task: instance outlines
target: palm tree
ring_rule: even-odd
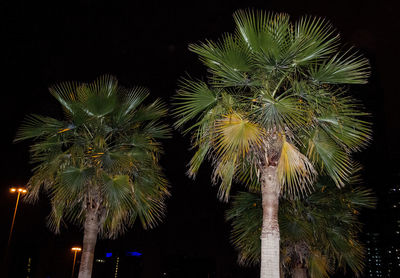
[[[38,199],[40,190],[46,191],[50,199],[52,208],[48,223],[52,230],[59,232],[62,223],[69,222],[82,226],[84,231],[82,256],[78,278],[91,278],[95,245],[98,236],[114,238],[126,231],[138,216],[144,228],[153,228],[161,219],[165,209],[165,198],[169,195],[167,182],[159,164],[159,156],[162,152],[161,144],[156,140],[169,137],[169,128],[160,122],[161,118],[166,115],[167,111],[163,103],[157,100],[148,105],[143,104],[149,93],[147,89],[138,87],[126,89],[118,85],[117,80],[110,76],[102,76],[90,84],[73,82],[62,83],[50,88],[51,93],[61,105],[65,113],[65,120],[61,121],[50,117],[35,115],[29,115],[18,131],[15,141],[34,139],[30,149],[32,163],[36,164],[28,184],[30,189],[26,199],[33,201]]]
[[[228,201],[232,183],[236,181],[247,185],[250,190],[262,191],[263,223],[261,237],[261,278],[279,277],[279,238],[278,209],[280,196],[293,197],[310,192],[316,176],[322,173],[329,175],[340,188],[349,178],[353,162],[351,154],[366,145],[371,137],[370,124],[364,119],[367,114],[357,102],[347,94],[347,84],[366,84],[369,73],[368,61],[350,50],[344,51],[340,48],[339,37],[329,23],[320,18],[304,17],[292,24],[288,15],[251,11],[238,11],[234,15],[237,30],[232,34],[226,34],[219,40],[190,45],[189,49],[199,55],[202,62],[207,66],[209,74],[206,82],[189,78],[183,79],[174,101],[176,106],[174,112],[177,128],[187,126],[182,132],[192,134],[192,145],[196,152],[190,162],[189,175],[195,176],[206,157],[211,161],[213,169],[212,181],[219,184],[219,198]]]
[[[279,211],[279,222],[281,229],[281,270],[289,276],[297,278],[306,278],[308,273],[310,278],[322,278],[327,277],[339,269],[345,270],[347,265],[357,276],[361,274],[364,266],[364,248],[357,238],[362,226],[358,219],[359,211],[363,208],[372,208],[376,203],[371,191],[360,187],[347,187],[343,189],[337,189],[331,184],[318,183],[316,187],[316,192],[302,200],[285,200],[281,203]],[[226,218],[232,222],[231,240],[239,253],[238,262],[242,265],[257,265],[260,261],[260,253],[261,249],[260,238],[262,223],[262,214],[261,197],[259,193],[240,192],[234,198],[231,208],[227,211]]]

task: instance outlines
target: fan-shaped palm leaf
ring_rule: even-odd
[[[137,216],[145,228],[152,228],[161,220],[165,209],[165,199],[169,195],[168,186],[159,164],[159,156],[163,149],[157,139],[170,137],[170,129],[160,121],[168,113],[163,101],[157,100],[147,105],[143,104],[149,93],[146,89],[139,87],[128,89],[122,88],[113,76],[102,76],[91,83],[66,82],[51,87],[50,92],[61,104],[66,114],[66,120],[62,122],[52,118],[34,115],[28,117],[19,130],[15,141],[34,139],[30,149],[32,161],[36,164],[33,175],[29,182],[28,199],[33,200],[38,198],[40,190],[44,189],[50,195],[52,210],[49,219],[49,227],[58,233],[61,225],[68,222],[83,226],[85,235],[91,232],[91,238],[96,238],[98,233],[102,236],[114,238],[133,225]],[[82,263],[83,269],[91,269],[90,256],[85,250],[93,250],[95,242],[84,241]],[[79,275],[90,275],[90,271],[84,272]]]

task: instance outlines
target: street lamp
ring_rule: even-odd
[[[80,252],[82,249],[79,247],[73,247],[72,246],[71,251],[74,251],[74,256],[73,265],[72,269],[71,278],[73,278],[74,274],[75,265],[77,252]]]
[[[17,193],[17,199],[15,207],[14,212],[12,223],[10,230],[10,232],[8,242],[8,246],[10,246],[11,239],[16,215],[19,202],[20,196],[22,194],[23,194],[27,193],[27,189],[23,187],[11,187],[10,190],[11,193]]]

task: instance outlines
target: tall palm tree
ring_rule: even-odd
[[[337,189],[331,184],[318,183],[316,187],[316,192],[302,200],[283,200],[279,209],[279,222],[281,229],[281,268],[288,276],[296,278],[321,278],[328,277],[339,269],[345,270],[347,265],[357,276],[362,272],[364,264],[364,248],[357,238],[361,228],[361,224],[358,219],[359,211],[364,208],[372,208],[375,204],[375,199],[370,190],[357,187],[347,187],[343,189]],[[239,253],[238,262],[243,265],[254,265],[260,263],[260,253],[261,249],[260,238],[262,222],[262,214],[261,197],[259,193],[241,192],[235,196],[231,208],[227,211],[226,218],[232,222],[231,240]]]
[[[98,235],[109,238],[114,238],[127,230],[138,216],[144,228],[152,228],[161,220],[165,207],[165,198],[169,195],[167,183],[159,163],[159,156],[162,152],[161,144],[156,140],[169,137],[169,128],[160,121],[167,111],[163,103],[159,99],[147,105],[143,104],[149,93],[147,89],[138,87],[127,89],[120,86],[115,78],[105,75],[90,83],[65,82],[50,88],[51,93],[61,105],[65,113],[65,119],[61,121],[50,117],[35,115],[28,116],[18,131],[15,141],[34,139],[30,149],[32,163],[36,165],[33,170],[33,174],[29,181],[28,200],[37,200],[41,189],[48,193],[52,208],[48,223],[55,232],[59,232],[61,224],[68,222],[82,226],[84,231],[82,256],[78,278],[91,278],[95,245]]]
[[[262,191],[263,221],[261,237],[261,277],[279,277],[279,238],[278,209],[280,196],[292,197],[310,192],[316,176],[322,173],[329,175],[339,187],[344,185],[349,178],[353,162],[350,154],[367,144],[371,137],[370,124],[364,120],[366,114],[358,103],[347,94],[347,84],[365,84],[369,75],[369,65],[367,60],[350,50],[344,51],[340,48],[339,37],[329,23],[322,19],[310,17],[304,17],[293,23],[287,14],[277,14],[247,10],[234,13],[236,31],[232,34],[225,34],[218,42],[208,41],[190,45],[189,49],[199,55],[202,62],[207,66],[209,74],[206,82],[187,78],[183,80],[175,100],[176,127],[188,126],[182,132],[192,134],[192,145],[196,152],[190,162],[189,175],[195,176],[204,160],[209,158],[213,167],[212,181],[219,184],[219,197],[227,201],[233,181],[244,183],[252,190]]]

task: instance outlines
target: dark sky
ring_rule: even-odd
[[[342,35],[343,41],[349,46],[353,45],[371,61],[372,74],[369,85],[355,87],[354,92],[372,114],[374,125],[374,142],[358,157],[365,166],[364,180],[367,186],[373,187],[379,196],[383,195],[398,169],[400,117],[398,83],[399,61],[396,43],[398,32],[396,9],[387,2],[350,0],[344,1],[190,1],[180,4],[169,1],[131,1],[127,4],[119,1],[40,1],[4,0],[0,5],[1,16],[2,52],[1,66],[3,70],[1,92],[1,132],[2,150],[0,186],[1,248],[5,247],[16,197],[8,193],[8,186],[27,183],[31,166],[28,162],[28,144],[12,142],[18,127],[25,115],[31,113],[60,117],[59,107],[48,92],[48,86],[64,80],[90,81],[105,73],[114,74],[123,86],[140,85],[150,88],[154,97],[162,97],[167,101],[174,94],[178,78],[187,72],[196,77],[204,76],[205,72],[197,57],[187,50],[188,43],[217,38],[224,32],[233,32],[232,13],[239,8],[255,8],[288,13],[295,18],[305,14],[317,15],[328,18]],[[98,252],[128,248],[139,250],[148,255],[143,258],[144,277],[159,277],[157,273],[169,269],[177,262],[202,268],[206,266],[219,277],[257,277],[257,271],[236,267],[235,253],[228,240],[229,225],[224,222],[223,216],[226,205],[217,202],[215,188],[210,187],[210,172],[205,166],[198,180],[192,181],[184,175],[190,156],[187,139],[176,133],[173,139],[165,141],[166,154],[162,162],[172,185],[166,221],[155,230],[145,232],[138,226],[117,241],[98,241]],[[36,206],[22,203],[18,213],[14,237],[14,253],[24,255],[31,254],[47,266],[36,270],[44,278],[45,273],[53,273],[52,277],[68,277],[72,258],[69,249],[73,243],[81,243],[81,234],[78,228],[64,229],[60,235],[54,236],[45,227],[45,218],[49,211],[48,199],[44,196]]]

